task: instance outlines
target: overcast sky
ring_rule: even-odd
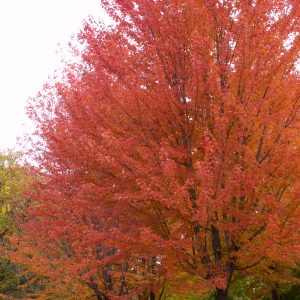
[[[99,0],[0,0],[0,117],[0,149],[13,148],[17,146],[17,137],[22,135],[25,127],[21,124],[26,124],[26,119],[24,107],[28,98],[35,95],[47,79],[59,65],[60,57],[57,53],[59,43],[66,48],[71,35],[78,32],[83,20],[90,15],[98,18],[104,16]]]

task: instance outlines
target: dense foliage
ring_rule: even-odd
[[[13,237],[19,230],[16,222],[17,216],[23,216],[26,214],[28,205],[30,201],[24,196],[30,185],[30,181],[25,168],[20,162],[21,157],[21,153],[15,153],[10,151],[0,153],[0,233],[0,299],[7,299],[6,297],[13,297],[22,298],[33,293],[33,292],[37,286],[35,282],[37,278],[31,273],[26,270],[26,267],[20,264],[13,259],[17,249]]]
[[[29,113],[37,127],[32,157],[37,162],[36,181],[31,197],[34,204],[23,227],[24,233],[23,247],[29,247],[37,272],[44,272],[55,284],[63,283],[72,299],[86,299],[92,295],[98,299],[193,299],[205,297],[212,291],[217,299],[228,299],[229,284],[248,278],[265,286],[275,300],[278,287],[294,280],[293,271],[299,261],[300,246],[299,231],[300,219],[299,196],[299,122],[300,92],[298,62],[300,43],[300,4],[298,0],[233,1],[157,0],[114,0],[101,3],[115,23],[108,28],[95,21],[87,22],[79,37],[84,49],[80,54],[80,63],[67,65],[61,80],[50,82],[30,106]]]

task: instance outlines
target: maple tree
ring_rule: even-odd
[[[297,67],[300,43],[300,4],[298,0],[235,1],[155,0],[116,0],[101,2],[114,23],[109,28],[93,20],[86,23],[78,38],[84,49],[79,51],[81,62],[67,65],[61,80],[51,81],[29,107],[29,114],[37,125],[35,146],[32,155],[38,163],[41,180],[33,191],[32,198],[38,204],[30,211],[30,219],[24,228],[27,243],[36,246],[38,241],[40,265],[48,275],[71,282],[78,281],[90,287],[97,299],[129,298],[138,296],[142,299],[161,299],[171,293],[191,296],[215,289],[217,299],[228,299],[228,288],[235,272],[244,275],[271,268],[291,268],[299,261],[299,141],[298,137],[300,98],[299,71]]]

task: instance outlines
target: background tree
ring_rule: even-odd
[[[110,29],[94,21],[87,22],[79,37],[85,49],[80,53],[81,63],[66,66],[62,81],[50,82],[32,104],[28,112],[37,125],[34,154],[43,183],[38,185],[32,196],[38,204],[31,212],[25,241],[39,246],[48,274],[84,282],[92,288],[97,299],[112,299],[116,297],[161,299],[166,286],[184,297],[215,289],[217,299],[228,299],[228,289],[234,273],[250,274],[260,267],[262,272],[268,267],[291,268],[299,259],[299,147],[296,140],[299,127],[300,88],[297,62],[299,58],[299,0],[237,1],[197,1],[191,0],[163,1],[157,0],[121,1],[101,1],[115,23]]]
[[[0,205],[1,209],[0,218],[0,287],[1,299],[8,299],[5,297],[13,297],[22,298],[31,293],[35,286],[36,277],[31,273],[25,272],[26,268],[15,261],[11,256],[15,253],[16,249],[14,243],[10,240],[14,233],[18,231],[18,227],[16,225],[16,216],[23,213],[28,204],[28,199],[24,195],[30,185],[30,179],[26,172],[26,168],[21,162],[21,154],[12,151],[0,152]]]

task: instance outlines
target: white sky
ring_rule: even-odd
[[[34,96],[42,86],[47,79],[59,65],[60,57],[57,53],[59,42],[62,47],[66,47],[71,35],[79,30],[83,19],[91,15],[97,18],[105,15],[100,7],[100,0],[0,0],[0,149],[13,148],[17,148],[17,137],[22,135],[25,128],[23,124],[27,122],[24,107],[29,96]]]

